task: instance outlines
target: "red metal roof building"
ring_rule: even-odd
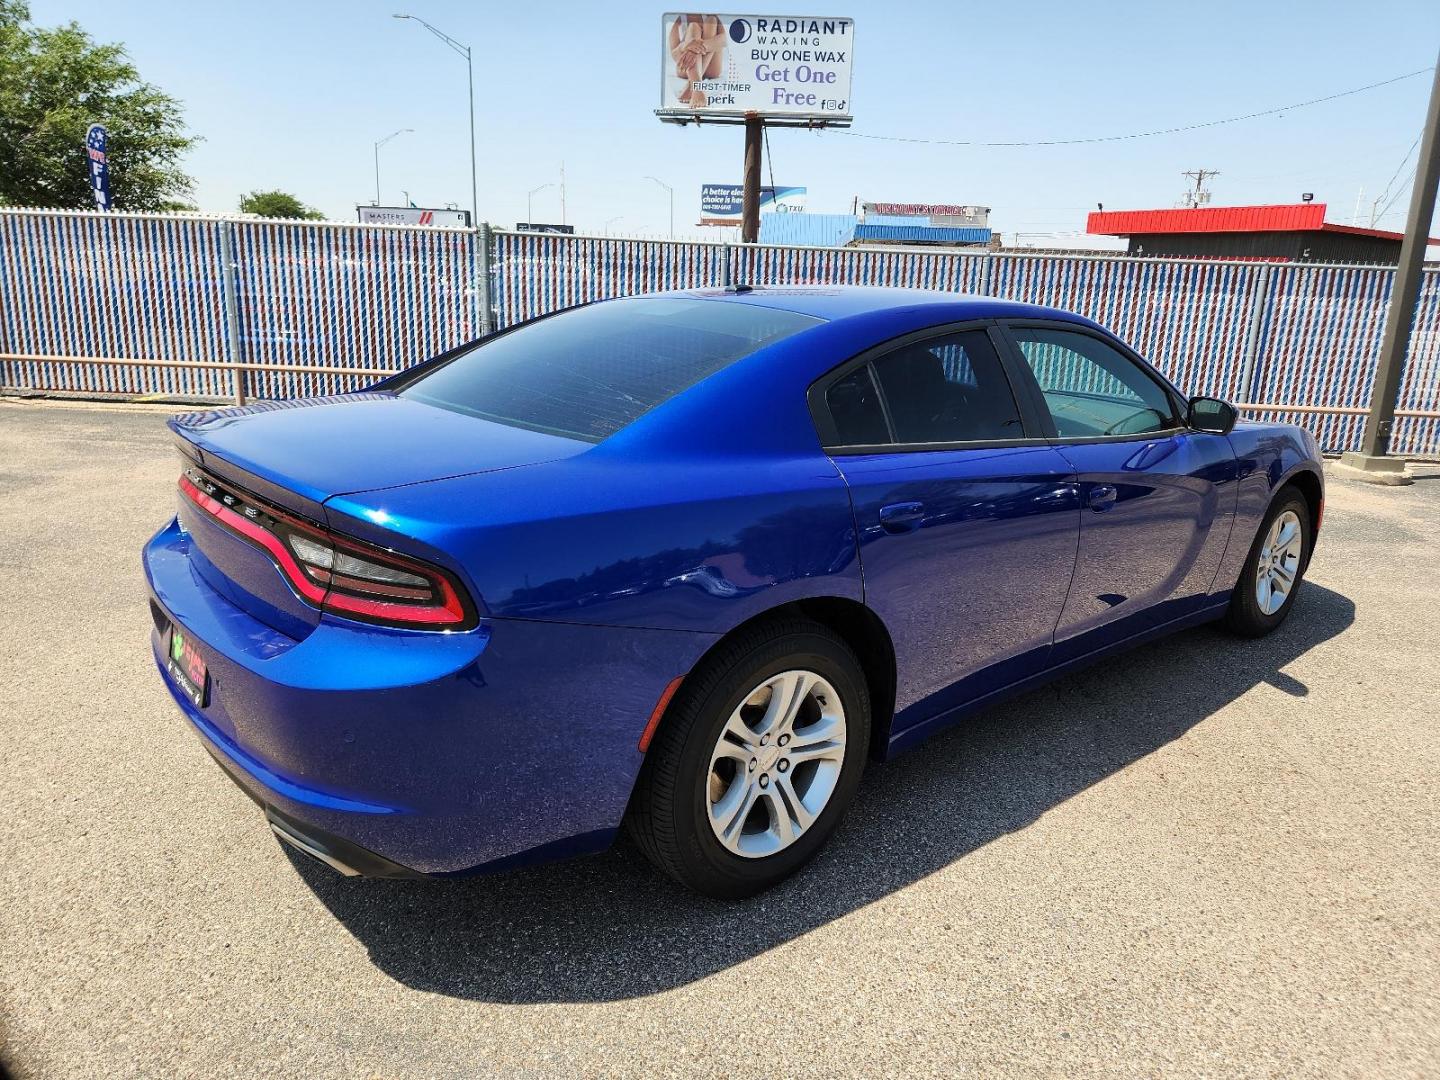
[[[1398,262],[1402,233],[1326,223],[1326,204],[1314,202],[1289,205],[1197,208],[1091,212],[1088,217],[1087,233],[1129,237],[1128,254],[1145,256],[1389,264]]]

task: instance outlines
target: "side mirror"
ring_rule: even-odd
[[[1234,406],[1224,401],[1214,398],[1199,396],[1191,399],[1187,411],[1187,425],[1194,430],[1224,435],[1232,430],[1238,418],[1238,413]]]

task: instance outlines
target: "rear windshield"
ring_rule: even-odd
[[[548,317],[481,343],[397,390],[399,396],[502,423],[597,443],[709,375],[765,345],[819,322],[805,315],[744,304],[681,298],[629,298],[583,307]]]

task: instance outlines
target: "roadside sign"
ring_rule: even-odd
[[[701,194],[701,225],[738,227],[742,222],[743,200],[743,186],[739,184],[703,184]],[[759,204],[761,212],[804,212],[807,190],[803,187],[764,185],[759,190]]]
[[[465,210],[361,205],[357,206],[358,220],[363,224],[408,225],[447,227],[469,227],[471,223],[469,211]]]
[[[103,210],[110,210],[110,193],[108,175],[107,136],[106,128],[99,124],[91,124],[87,131],[86,146],[90,184],[97,208]]]

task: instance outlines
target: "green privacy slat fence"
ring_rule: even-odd
[[[870,248],[820,249],[165,215],[130,215],[0,209],[0,386],[94,393],[280,399],[350,391],[474,337],[487,325],[500,328],[577,303],[646,291],[748,284],[865,284],[982,293],[1074,310],[1109,326],[1188,390],[1276,408],[1251,414],[1305,423],[1331,452],[1359,446],[1393,272],[1385,268]],[[1440,412],[1440,270],[1426,272],[1401,394],[1400,412]],[[1396,453],[1440,457],[1440,419],[1400,416],[1393,445]],[[1301,414],[1296,408],[1352,410]]]

